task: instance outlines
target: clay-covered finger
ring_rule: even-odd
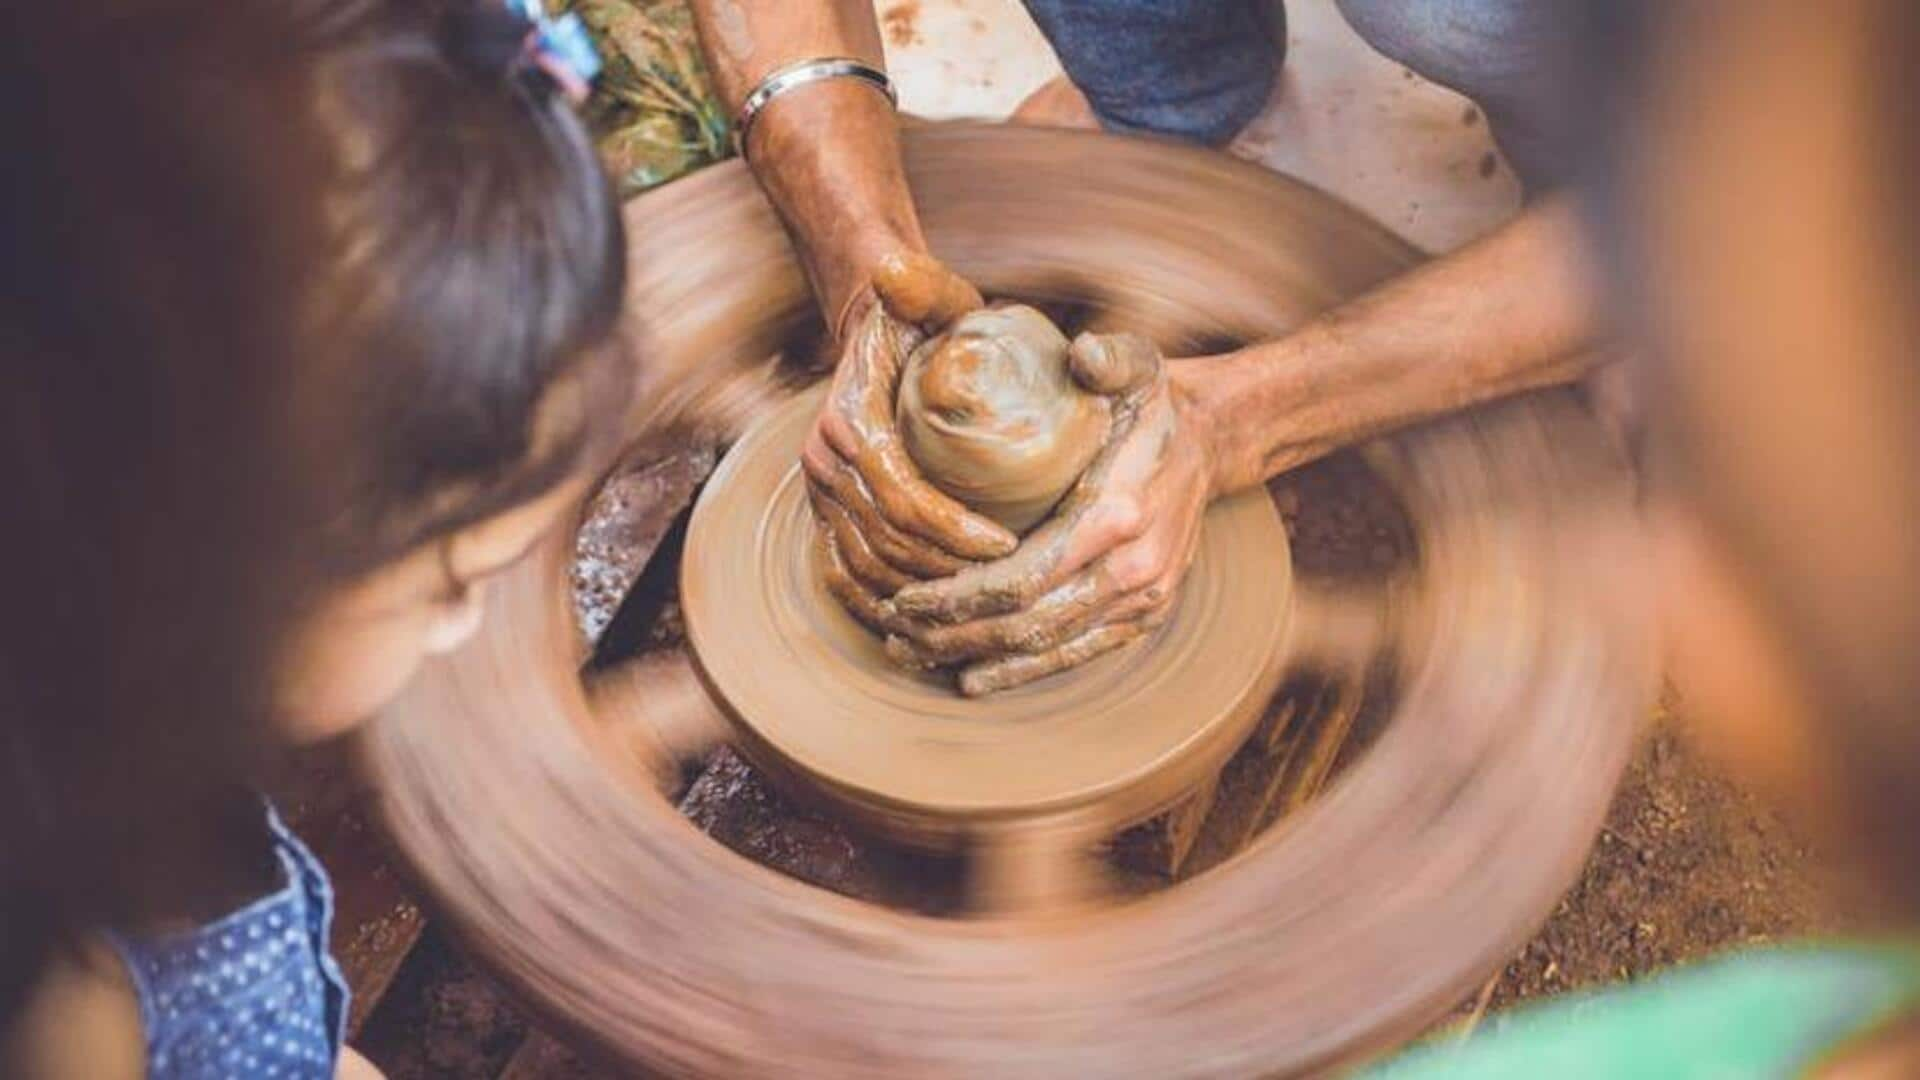
[[[858,472],[880,514],[899,530],[937,546],[951,554],[972,560],[996,558],[1012,551],[1018,543],[1012,532],[972,511],[928,482],[907,454],[898,434],[894,406],[899,370],[915,340],[878,309],[858,323],[848,339],[828,404],[816,428],[830,448]]]
[[[952,625],[930,624],[904,619],[913,655],[925,662],[944,665],[1014,654],[1039,653],[1059,646],[1093,621],[1121,621],[1138,612],[1126,610],[1124,588],[1102,567],[1096,567],[1045,593],[1029,608],[1009,614],[987,617]]]
[[[1100,334],[1084,332],[1076,337],[1069,348],[1069,369],[1076,381],[1088,391],[1110,396],[1120,396],[1148,386],[1159,376],[1163,362],[1160,350],[1152,341],[1138,334],[1127,332]]]
[[[1179,585],[1192,559],[1193,544],[1187,543],[1171,560],[1154,552],[1151,540],[1128,545],[1039,598],[1031,607],[1014,613],[948,626],[930,625],[900,613],[899,617],[914,654],[927,663],[947,665],[1025,654],[1038,654],[1057,647],[1092,626],[1162,618],[1171,610]]]
[[[824,443],[810,440],[801,457],[812,489],[820,491],[836,503],[847,519],[845,526],[857,534],[874,555],[914,579],[941,578],[958,572],[973,563],[952,555],[937,546],[896,529],[882,514],[860,476]],[[842,523],[836,520],[829,523],[839,528]]]
[[[894,595],[898,610],[911,618],[935,622],[952,623],[1017,611],[1027,606],[1058,583],[1061,552],[1065,545],[1065,529],[1042,526],[1015,554],[1004,559],[973,566],[945,578],[906,586]]]
[[[944,665],[940,660],[918,647],[902,633],[895,632],[887,634],[882,646],[889,660],[897,666],[911,670],[932,671]]]
[[[1013,556],[967,568],[951,576],[904,587],[893,599],[902,613],[915,619],[953,623],[1024,610],[1075,573],[1092,564],[1103,553],[1142,534],[1146,522],[1138,503],[1127,497],[1097,498],[1073,507],[1030,534]]]
[[[898,532],[908,534],[951,555],[970,561],[996,558],[1014,551],[1018,539],[1002,526],[974,512],[926,481],[899,441],[890,412],[883,417],[860,415],[857,421],[849,420],[845,410],[825,412],[816,430],[832,455],[851,465],[868,497],[863,501]],[[867,519],[847,497],[843,499],[865,526]]]
[[[1126,409],[1122,428],[1101,451],[1050,519],[1026,537],[1014,555],[965,570],[950,577],[903,588],[893,599],[901,612],[916,619],[957,622],[1019,610],[1108,552],[1143,535],[1151,523],[1140,497],[1160,468],[1174,418],[1162,395],[1147,395],[1140,409]]]
[[[916,579],[900,571],[875,554],[866,539],[844,508],[829,495],[810,485],[809,495],[815,514],[816,531],[825,535],[835,549],[837,559],[851,575],[866,588],[882,596],[890,596]]]
[[[962,694],[973,697],[1011,688],[1075,667],[1137,639],[1149,631],[1149,620],[1143,619],[1130,622],[1104,625],[1087,631],[1055,648],[1039,654],[1021,655],[975,665],[964,670],[959,676],[958,685]]]
[[[874,287],[887,310],[897,318],[936,331],[961,315],[983,306],[984,301],[977,289],[938,260],[927,254],[902,252],[884,257],[874,271]]]
[[[1188,527],[1169,556],[1163,540],[1147,537],[1123,546],[1019,612],[952,625],[931,625],[894,610],[903,628],[889,644],[889,655],[906,666],[928,668],[1046,653],[1084,633],[1089,627],[1143,621],[1151,628],[1169,615],[1197,544],[1198,527]]]
[[[872,630],[884,634],[898,627],[898,622],[890,605],[854,578],[830,534],[823,530],[816,530],[813,541],[823,580],[830,594],[857,619]]]
[[[950,577],[909,586],[894,596],[900,611],[912,618],[952,623],[1020,610],[1118,546],[1139,538],[1152,523],[1136,494],[1157,466],[1152,436],[1157,433],[1151,418],[1144,429],[1138,418],[1130,420],[1131,430],[1118,441],[1107,446],[1051,518],[1030,534],[1012,556],[967,569]]]
[[[894,526],[963,559],[980,560],[1002,557],[1017,549],[1019,539],[1006,528],[974,512],[928,483],[896,440],[868,444],[849,457],[884,518]]]

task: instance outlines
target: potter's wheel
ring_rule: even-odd
[[[692,650],[711,690],[741,726],[751,753],[764,769],[800,777],[855,817],[903,840],[957,847],[983,829],[1090,814],[1111,825],[1148,816],[1216,771],[1258,718],[1278,682],[1280,650],[1289,623],[1291,571],[1285,529],[1264,490],[1219,502],[1207,512],[1197,555],[1172,618],[1148,638],[1075,670],[983,698],[962,698],[945,677],[904,671],[886,658],[878,638],[849,617],[823,586],[798,452],[825,395],[823,389],[800,395],[754,427],[733,447],[706,487],[691,522],[682,572],[682,601]]]
[[[1095,719],[1041,717],[1073,750],[1005,763],[1021,813],[984,829],[976,794],[859,771],[883,759],[856,744],[869,728],[817,713],[777,731],[748,697],[765,678],[724,665],[778,665],[804,636],[736,650],[708,612],[692,617],[700,660],[748,726],[723,718],[684,654],[651,655],[587,681],[566,587],[573,537],[555,537],[498,584],[476,640],[430,666],[366,738],[365,757],[397,848],[476,957],[578,1045],[625,1072],[714,1077],[1238,1077],[1318,1072],[1417,1031],[1479,987],[1546,918],[1585,860],[1654,685],[1646,617],[1618,574],[1634,557],[1630,484],[1609,443],[1567,394],[1536,394],[1380,440],[1366,454],[1407,511],[1418,563],[1393,590],[1308,590],[1303,572],[1252,583],[1275,608],[1238,629],[1289,666],[1356,653],[1392,670],[1401,693],[1376,739],[1330,788],[1213,871],[1142,899],[1118,898],[1081,872],[1088,825],[1146,811],[1157,784],[1130,779],[1128,761],[1172,777],[1203,755],[1165,734],[1077,773],[1105,753]],[[1216,154],[1107,136],[965,126],[907,131],[906,161],[933,250],[991,296],[1077,304],[1089,320],[1143,330],[1176,356],[1271,336],[1415,263],[1418,255],[1376,225],[1310,188]],[[674,425],[738,416],[739,388],[811,323],[811,302],[784,235],[748,174],[733,162],[667,186],[633,204],[631,322],[642,389],[632,424],[638,453]],[[980,900],[964,918],[923,917],[830,894],[737,856],[692,827],[669,799],[678,765],[730,740],[765,762],[796,761],[790,783],[857,813],[917,799],[902,821],[964,823],[968,858]],[[687,559],[726,558],[737,570],[700,571],[751,604],[754,573],[805,575],[795,544],[762,547],[703,519]],[[793,526],[769,510],[797,496],[779,448],[805,404],[759,421],[755,474],[767,495],[714,504],[757,533]],[[1074,677],[1119,684],[1152,643]],[[1207,717],[1235,713],[1227,693],[1191,714],[1205,744]],[[866,698],[910,691],[870,672]],[[901,738],[884,755],[932,755]]]

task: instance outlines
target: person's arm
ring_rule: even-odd
[[[930,256],[906,182],[894,109],[875,86],[837,77],[801,85],[767,102],[750,128],[744,151],[751,168],[791,232],[839,352],[833,390],[804,454],[814,499],[841,549],[879,551],[873,587],[1007,554],[1016,547],[1013,535],[929,485],[907,457],[894,426],[893,395],[904,358],[921,337],[982,302],[977,291]],[[871,0],[692,0],[696,24],[723,104],[736,116],[745,99],[769,74],[800,61],[844,56],[880,69],[884,57]]]
[[[870,85],[844,78],[821,81],[792,90],[769,103],[753,124],[745,153],[759,180],[795,237],[827,317],[836,322],[885,258],[927,251],[901,164],[896,119],[887,99]],[[737,115],[747,94],[769,74],[798,60],[845,56],[884,69],[880,34],[872,4],[866,0],[693,0],[692,9],[719,97],[730,115]]]
[[[1222,355],[1173,363],[1173,380],[1206,419],[1216,469],[1215,494],[1240,490],[1370,436],[1517,392],[1573,381],[1595,367],[1600,318],[1576,208],[1563,196],[1549,198],[1488,236],[1409,272],[1307,323],[1285,338]]]
[[[139,1007],[130,979],[114,951],[102,940],[89,940],[72,952],[58,955],[31,989],[24,1003],[0,1030],[0,1075],[72,1080],[136,1080],[148,1074]]]
[[[1424,265],[1313,320],[1283,339],[1214,357],[1173,361],[1143,389],[1130,391],[1132,419],[1057,512],[1010,557],[898,590],[884,613],[900,642],[893,649],[923,663],[962,664],[961,688],[972,694],[998,689],[1069,667],[1141,635],[1168,615],[1189,562],[1206,503],[1373,435],[1515,392],[1572,381],[1596,366],[1600,320],[1575,211],[1566,199],[1549,199],[1477,243]],[[1113,344],[1139,349],[1145,343],[1121,338]]]
[[[335,1080],[384,1080],[385,1074],[371,1061],[351,1047],[342,1046],[336,1067]]]

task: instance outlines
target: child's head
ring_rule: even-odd
[[[617,208],[584,132],[546,76],[516,60],[525,28],[484,0],[447,5],[401,0],[301,0],[235,5],[216,0],[141,0],[117,5],[32,5],[0,41],[0,140],[11,149],[0,196],[0,476],[8,586],[0,630],[0,975],[29,969],[53,930],[135,917],[182,900],[157,886],[189,864],[179,837],[230,797],[264,735],[322,736],[366,716],[397,690],[427,651],[453,644],[472,623],[483,582],[557,522],[625,415],[626,361],[609,346],[623,293],[623,236]]]
[[[329,157],[321,244],[305,315],[296,409],[323,493],[313,551],[328,573],[305,626],[278,670],[279,716],[303,734],[325,734],[364,717],[400,688],[423,654],[458,643],[475,626],[484,579],[513,561],[579,495],[582,462],[615,431],[625,400],[624,365],[607,345],[624,297],[624,241],[618,210],[585,133],[551,79],[524,59],[525,24],[494,3],[463,4],[432,18],[417,4],[361,0],[330,5],[312,81],[312,121]]]

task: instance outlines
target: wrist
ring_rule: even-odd
[[[1307,370],[1283,340],[1245,348],[1232,353],[1175,362],[1169,373],[1192,415],[1192,426],[1208,451],[1213,496],[1221,496],[1254,487],[1325,452],[1315,431],[1315,410],[1309,407]]]
[[[886,98],[868,86],[837,80],[804,86],[768,105],[751,132],[749,163],[790,231],[826,318],[833,319],[873,280],[874,270],[887,256],[927,250],[901,165],[896,119]]]
[[[1201,457],[1208,502],[1236,490],[1234,478],[1239,469],[1235,460],[1236,448],[1226,436],[1217,404],[1213,399],[1206,360],[1189,359],[1168,362],[1169,392],[1181,420],[1183,436]]]

